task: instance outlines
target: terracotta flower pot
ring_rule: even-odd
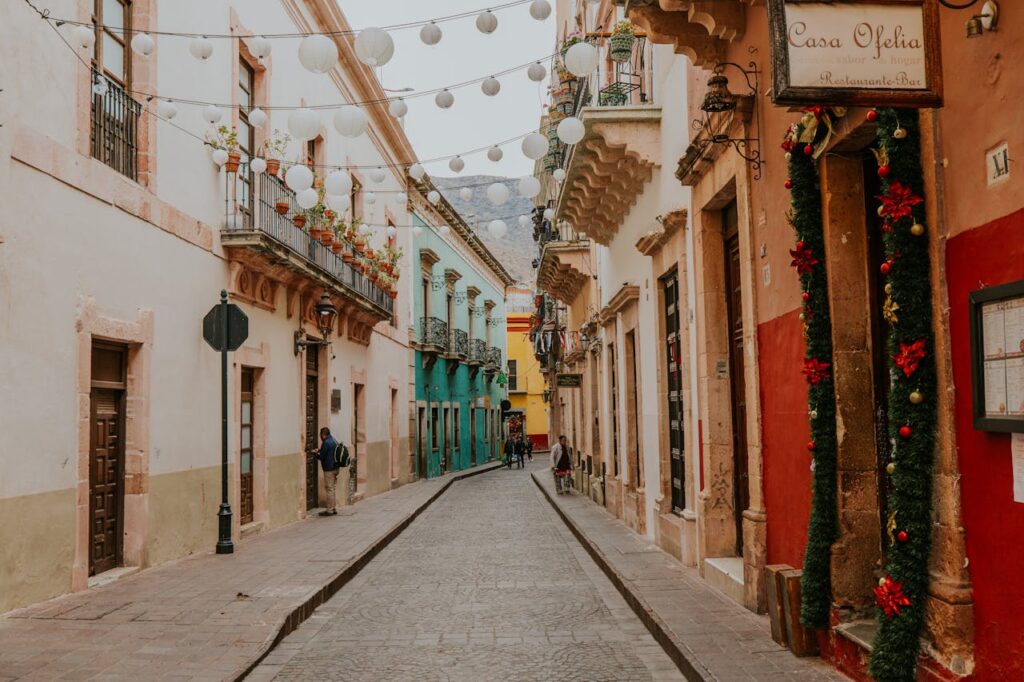
[[[353,255],[350,251],[346,251],[342,254],[343,262],[351,264],[353,260]]]
[[[278,214],[283,215],[287,214],[289,207],[289,202],[286,200],[278,200],[275,204],[275,209]]]
[[[272,176],[276,176],[280,169],[280,163],[281,163],[279,159],[266,159],[266,172]]]
[[[337,255],[341,253],[343,245],[339,242],[333,242],[331,245],[331,249],[333,253]]]
[[[320,239],[322,243],[326,246],[331,246],[333,243],[333,233],[328,230],[323,230],[320,235]]]
[[[306,215],[298,214],[292,217],[293,224],[297,227],[301,229],[305,227],[306,221]]]
[[[389,290],[388,293],[389,297],[393,300],[397,298],[398,292],[397,290]]]
[[[364,255],[365,253],[366,248],[364,244],[357,243],[356,242],[355,247],[356,252],[360,254],[360,255]]]
[[[327,208],[324,212],[324,218],[329,222],[333,223],[336,217],[336,215],[333,210]]]
[[[226,171],[230,173],[237,173],[239,167],[241,155],[238,151],[233,151],[228,153],[228,159],[225,165]]]
[[[320,241],[321,236],[322,232],[316,226],[311,226],[308,231],[310,236],[312,240],[316,241]]]

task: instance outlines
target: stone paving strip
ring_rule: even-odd
[[[706,583],[694,568],[684,566],[645,538],[635,533],[592,501],[575,493],[568,496],[556,494],[550,471],[533,472],[533,480],[551,505],[619,591],[639,618],[689,680],[750,681],[781,680],[803,682],[848,679],[818,658],[798,658],[771,639],[767,617],[754,614]]]
[[[218,556],[209,552],[146,570],[102,586],[54,599],[0,616],[0,680],[236,680],[242,677],[350,579],[457,480],[493,469],[491,465],[404,486],[341,509],[336,517],[313,517],[237,543],[234,555]]]

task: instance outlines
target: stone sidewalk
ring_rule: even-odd
[[[457,479],[494,468],[485,465],[464,472],[408,485],[340,510],[336,517],[313,517],[238,543],[234,555],[203,554],[149,569],[105,585],[11,612],[0,618],[0,680],[236,680],[245,674],[283,638],[335,593]]]
[[[645,538],[638,535],[587,498],[577,495],[557,496],[549,470],[533,473],[534,481],[551,504],[616,586],[639,617],[690,680],[753,681],[769,680],[804,681],[847,680],[843,676],[818,658],[798,658],[772,640],[767,617],[754,614],[707,584],[694,569],[682,565]]]

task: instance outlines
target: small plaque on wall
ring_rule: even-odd
[[[341,411],[341,389],[333,389],[331,393],[331,409],[332,413],[337,413]]]
[[[1016,282],[986,288],[970,293],[970,311],[974,424],[976,429],[1003,432],[1024,432],[1024,279]]]

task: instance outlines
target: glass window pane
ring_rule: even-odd
[[[116,78],[122,81],[125,79],[125,49],[123,45],[116,40],[108,33],[104,32],[102,53],[103,57],[103,68]]]
[[[250,426],[243,426],[241,430],[241,447],[244,449],[248,449],[252,447],[252,432]]]
[[[244,155],[248,156],[248,155],[252,150],[253,132],[252,128],[243,117],[240,117],[238,122],[237,133],[239,144]]]
[[[252,456],[250,452],[241,452],[241,474],[248,474],[252,472]]]
[[[242,415],[241,419],[243,424],[251,424],[252,420],[252,403],[248,402],[242,402]]]
[[[125,6],[121,0],[103,0],[102,13],[103,11],[102,20],[103,24],[114,29],[124,29]]]
[[[239,104],[243,111],[247,111],[251,108],[252,102],[250,92],[243,86],[239,88],[238,98],[239,96]]]

